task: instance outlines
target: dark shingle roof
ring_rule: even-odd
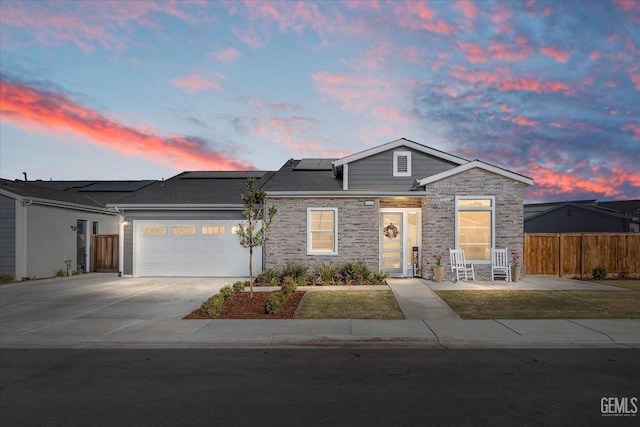
[[[218,204],[222,205],[235,204],[242,204],[241,194],[246,192],[246,178],[256,178],[256,188],[259,188],[272,176],[273,172],[267,172],[249,171],[245,172],[235,171],[192,171],[184,172],[165,181],[160,181],[139,190],[130,195],[119,200],[113,204],[122,206],[155,204],[162,205],[169,205],[182,204],[186,205],[209,204]]]
[[[94,207],[104,208],[105,205],[83,194],[76,192],[69,192],[37,185],[30,182],[20,181],[13,181],[4,179],[0,179],[0,188],[9,192],[26,198],[30,198],[69,203]]]
[[[292,160],[287,162],[274,175],[263,188],[267,193],[278,191],[306,191],[310,192],[317,191],[338,191],[342,190],[342,180],[335,178],[332,170],[322,167],[309,170],[309,161],[302,169],[297,168],[302,160]],[[330,162],[334,159],[314,159],[320,166]]]
[[[157,181],[154,180],[134,180],[112,181],[47,181],[38,180],[34,181],[29,181],[30,184],[52,189],[63,191],[67,193],[81,193],[87,198],[103,206],[113,203],[122,198]]]

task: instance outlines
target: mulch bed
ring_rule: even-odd
[[[244,292],[233,295],[225,300],[222,311],[215,319],[292,319],[295,312],[306,291],[298,291],[291,295],[282,307],[276,314],[269,314],[265,312],[265,304],[269,296],[278,292],[254,292],[252,299],[249,292]],[[185,319],[212,319],[198,308],[183,318]]]

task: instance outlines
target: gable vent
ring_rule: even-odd
[[[395,151],[393,159],[393,176],[399,177],[406,176],[411,176],[411,151]]]

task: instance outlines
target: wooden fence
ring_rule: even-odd
[[[91,272],[119,272],[119,236],[117,235],[91,235]]]
[[[524,264],[527,274],[538,275],[546,275],[571,278],[591,278],[595,267],[604,267],[610,277],[619,277],[625,275],[629,277],[640,277],[640,233],[568,233],[564,234],[546,233],[525,233],[524,248]]]

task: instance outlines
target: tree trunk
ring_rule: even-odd
[[[249,264],[250,280],[250,298],[253,298],[253,275],[252,264],[253,248],[251,247],[249,248],[250,256]]]

